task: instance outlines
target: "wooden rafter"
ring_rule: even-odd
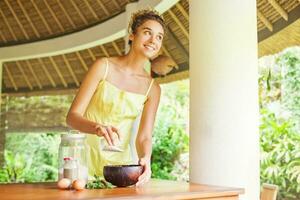
[[[182,6],[179,1],[176,5],[177,9],[181,12],[185,19],[188,21],[189,19],[188,13],[186,11]]]
[[[99,19],[99,18],[94,9],[93,9],[88,1],[82,1],[85,3],[89,10],[91,12],[95,19]]]
[[[117,45],[115,41],[113,41],[112,44],[115,50],[117,51],[118,55],[122,55],[122,53],[118,46]]]
[[[0,29],[0,34],[1,40],[3,40],[4,42],[8,42],[7,41],[3,34],[1,30]]]
[[[288,21],[288,14],[280,5],[276,0],[268,0],[268,1],[279,14],[287,21]]]
[[[258,10],[257,11],[257,15],[260,21],[262,21],[263,24],[271,31],[273,31],[273,26],[269,20]]]
[[[163,53],[167,55],[168,57],[172,58],[172,56],[163,44],[162,49]]]
[[[79,13],[79,17],[81,18],[81,21],[82,19],[85,24],[86,26],[88,23],[86,19],[82,13],[79,9],[75,2],[72,0],[70,0],[70,1],[72,5],[75,9],[77,13],[78,15]]]
[[[96,59],[96,58],[92,51],[90,50],[92,49],[87,49],[88,52],[91,57],[92,57],[93,61],[97,60]]]
[[[15,90],[16,91],[18,91],[18,88],[9,70],[7,66],[5,65],[7,64],[3,64],[4,69],[6,72],[9,78],[9,79]]]
[[[42,89],[43,88],[38,78],[37,77],[36,73],[34,71],[32,66],[28,60],[25,60],[25,62],[28,67],[36,82],[40,89]]]
[[[189,38],[189,34],[188,32],[182,23],[178,18],[173,12],[172,10],[168,10],[168,15],[169,13],[171,17],[179,27],[187,38]]]
[[[31,2],[33,6],[37,12],[39,16],[42,20],[47,29],[48,32],[52,34],[53,34],[53,32],[50,27],[46,20],[45,19],[44,15],[42,14],[37,6],[34,1],[35,0],[31,0]]]
[[[34,25],[26,10],[23,5],[21,1],[19,0],[17,0],[17,3],[20,7],[23,13],[27,20],[30,24],[30,25],[32,28],[36,36],[40,38],[41,37],[38,31]]]
[[[101,50],[102,50],[106,57],[107,57],[111,56],[109,54],[103,45],[100,45]]]
[[[17,67],[21,73],[26,83],[30,89],[31,90],[33,90],[33,87],[24,71],[22,67],[22,65],[21,67],[18,61],[14,62],[16,63]]]
[[[14,32],[10,26],[5,16],[4,15],[4,14],[1,9],[0,7],[0,14],[3,19],[4,22],[8,29],[10,33],[13,37],[16,42],[17,40],[17,38]]]
[[[101,0],[97,0],[98,3],[104,12],[105,12],[106,16],[109,16],[109,12],[105,6],[102,2]]]
[[[7,0],[4,0],[4,1],[8,7],[10,11],[14,17],[19,27],[24,35],[25,35],[26,39],[29,39],[29,37],[26,31],[21,23],[14,10],[11,6]]]
[[[79,86],[79,82],[71,66],[70,65],[69,61],[68,60],[64,54],[62,54],[63,59],[66,64],[67,67],[73,79],[76,84],[76,86]]]
[[[60,70],[59,69],[59,68],[56,63],[52,57],[49,57],[50,61],[58,75],[61,81],[65,88],[66,86],[67,88],[67,84]]]
[[[70,17],[68,13],[64,7],[61,3],[60,0],[57,0],[57,3],[61,9],[62,9],[64,14],[67,18],[69,22],[72,26],[74,29],[76,27],[73,21]]]
[[[55,21],[58,25],[61,31],[64,31],[64,29],[61,23],[58,19],[55,13],[51,7],[47,2],[48,1],[44,1],[45,4],[47,8],[51,14],[52,18],[53,17]]]
[[[114,4],[118,9],[119,11],[121,8],[121,6],[115,1],[117,0],[112,0],[112,1]]]
[[[179,52],[180,50],[180,55],[182,55],[183,56],[185,60],[189,60],[189,53],[178,39],[174,33],[174,32],[171,31],[167,25],[166,27],[168,38],[176,47],[176,50],[177,48]]]
[[[88,67],[82,57],[80,53],[79,52],[75,52],[75,53],[81,64],[85,70],[86,71],[88,71]]]
[[[53,87],[56,87],[56,85],[52,77],[47,69],[40,58],[37,59],[39,63],[43,69],[46,74],[46,75],[51,83]]]

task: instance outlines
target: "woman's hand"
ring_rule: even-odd
[[[109,145],[111,146],[115,145],[114,136],[114,134],[117,134],[118,138],[119,139],[120,139],[120,135],[117,128],[116,128],[112,126],[107,126],[99,124],[97,124],[95,128],[96,128],[96,135],[100,136],[101,137],[103,136],[106,140]]]
[[[144,168],[143,174],[140,175],[138,179],[138,182],[136,184],[137,187],[141,186],[148,182],[150,180],[151,176],[151,164],[150,159],[142,158],[140,158],[139,163],[139,164],[143,166]]]

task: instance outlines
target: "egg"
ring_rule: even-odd
[[[61,189],[68,189],[69,188],[71,184],[71,180],[66,178],[62,178],[64,179],[59,180],[57,184],[58,188]]]
[[[72,185],[74,189],[80,191],[78,190],[83,190],[85,188],[86,182],[84,180],[78,179],[79,180],[75,180]]]

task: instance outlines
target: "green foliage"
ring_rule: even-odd
[[[31,134],[29,133],[25,134],[21,134],[9,134],[6,139],[5,161],[5,165],[0,171],[0,182],[28,182],[49,181],[53,181],[57,180],[58,152],[58,147],[60,140],[60,135],[48,133],[49,134],[36,134],[38,133]]]
[[[277,62],[278,64],[282,69],[282,103],[285,108],[290,111],[293,116],[294,119],[300,120],[300,69],[300,49],[297,50],[299,51],[289,51],[277,58]]]
[[[296,133],[294,127],[294,123],[290,120],[282,120],[273,113],[267,110],[263,109],[261,112],[262,117],[261,120],[260,130],[261,134],[260,136],[261,156],[261,173],[260,175],[261,183],[269,183],[279,185],[280,190],[279,197],[281,199],[300,199],[300,135]]]
[[[94,175],[95,180],[93,180],[87,183],[86,188],[89,189],[109,189],[115,187],[112,184],[106,181],[104,181],[106,180],[100,177],[101,176]]]
[[[300,48],[295,48],[285,51],[278,55],[262,59],[267,61],[268,65],[264,65],[260,66],[259,88],[261,121],[260,127],[261,169],[260,173],[261,183],[269,183],[278,185],[280,190],[278,195],[280,200],[287,199],[293,200],[300,199],[300,125],[299,127],[300,114]]]
[[[167,84],[162,86],[162,96],[157,116],[156,124],[154,132],[153,141],[152,166],[152,177],[156,178],[167,179],[177,179],[176,174],[171,173],[174,169],[174,164],[179,158],[181,153],[188,152],[188,146],[189,138],[186,131],[188,120],[187,121],[188,113],[188,104],[189,100],[188,87],[188,80],[175,82],[171,84]]]

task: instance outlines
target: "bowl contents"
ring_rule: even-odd
[[[118,187],[125,187],[133,185],[138,182],[138,178],[143,172],[143,166],[139,165],[106,165],[108,166],[104,166],[104,170],[103,171],[105,180]]]

